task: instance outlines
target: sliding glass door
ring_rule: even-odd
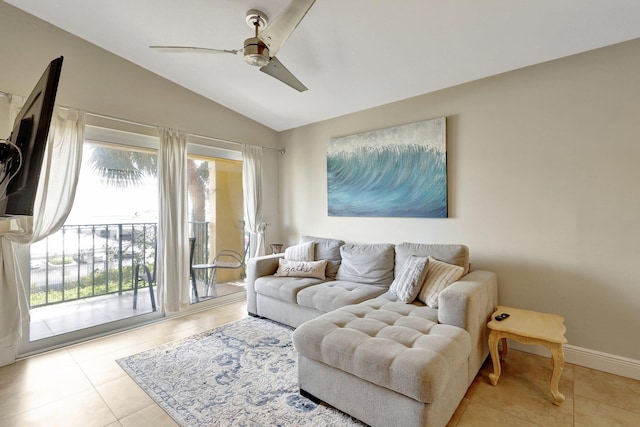
[[[56,233],[30,247],[30,280],[29,293],[30,313],[29,342],[43,341],[55,345],[58,336],[71,335],[97,327],[103,331],[123,320],[156,312],[155,262],[158,213],[157,138],[105,129],[87,127],[81,170],[73,208],[63,227]]]
[[[190,144],[188,160],[188,184],[190,227],[190,237],[195,240],[193,263],[202,267],[194,270],[195,277],[192,302],[197,302],[244,291],[244,279],[245,275],[244,264],[248,240],[245,236],[243,216],[242,165],[239,153]]]

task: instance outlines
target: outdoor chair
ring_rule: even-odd
[[[156,281],[157,248],[154,251],[154,255],[153,272],[149,268],[144,262],[135,264],[134,269],[134,284],[133,305],[133,309],[137,309],[137,299],[138,289],[146,285],[140,286],[140,279],[148,285],[152,310],[152,311],[156,312],[156,305],[153,286]]]
[[[190,276],[194,301],[198,301],[199,297],[198,298],[198,293],[195,274],[193,266],[195,251],[196,237],[191,237],[193,238],[189,238],[190,256],[189,255],[190,261]]]
[[[222,250],[214,257],[211,263],[193,264],[193,254],[191,262],[192,286],[196,288],[194,271],[199,270],[205,270],[206,295],[209,295],[209,290],[213,287],[213,297],[217,296],[216,273],[218,269],[242,269],[243,273],[246,265],[246,258],[249,248],[249,243],[247,239],[244,249],[244,253],[240,253],[234,250]],[[196,291],[196,299],[197,297],[197,289]],[[212,272],[209,274],[209,269]],[[194,240],[194,247],[195,245],[195,238]]]

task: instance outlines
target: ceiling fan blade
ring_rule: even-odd
[[[300,92],[303,92],[307,90],[307,87],[303,84],[290,72],[282,64],[276,57],[272,57],[269,63],[261,67],[259,70],[277,79]]]
[[[271,56],[275,56],[284,43],[297,27],[316,0],[292,0],[281,13],[263,31],[259,33],[258,37],[262,42],[266,44],[269,49]]]
[[[207,48],[188,46],[167,46],[155,45],[149,47],[156,50],[169,53],[199,53],[222,54],[232,54],[236,55],[240,50],[215,49],[211,48]]]

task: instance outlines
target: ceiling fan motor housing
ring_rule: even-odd
[[[270,60],[269,49],[260,39],[256,37],[252,37],[245,40],[244,45],[244,60],[249,64],[255,66],[261,67],[268,64]]]

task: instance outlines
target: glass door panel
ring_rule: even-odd
[[[190,236],[195,238],[194,265],[209,264],[210,268],[198,268],[194,269],[196,289],[192,289],[192,303],[244,291],[244,287],[246,248],[247,240],[244,233],[242,179],[242,161],[191,154],[188,157],[188,182],[190,229]],[[223,267],[214,268],[214,264]]]

